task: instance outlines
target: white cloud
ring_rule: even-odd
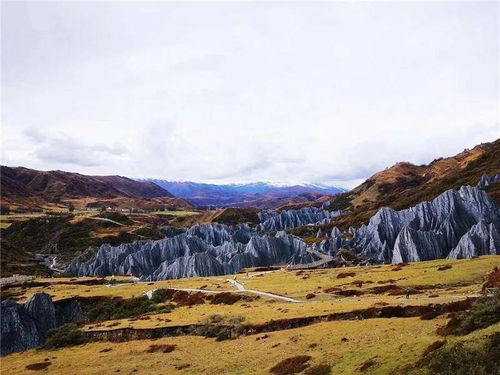
[[[43,169],[66,169],[86,173],[228,182],[264,180],[279,182],[334,182],[348,187],[398,161],[423,163],[499,137],[499,71],[498,2],[402,3],[337,2],[333,3],[186,3],[34,3],[4,3],[2,15],[3,163]]]

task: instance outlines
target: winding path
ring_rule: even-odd
[[[287,297],[265,292],[254,290],[246,289],[243,284],[240,283],[233,279],[227,279],[227,281],[233,285],[237,290],[239,292],[247,292],[260,295],[269,297],[283,300],[288,302],[299,303],[303,301],[296,300],[292,298]]]

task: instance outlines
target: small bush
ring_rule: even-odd
[[[150,301],[146,296],[142,296],[128,299],[113,298],[82,299],[80,302],[86,318],[89,322],[96,322],[119,319],[132,318],[151,313],[168,313],[175,307],[172,305],[167,305],[159,306],[151,299]]]
[[[47,339],[43,348],[46,349],[54,349],[79,345],[81,345],[88,342],[88,338],[83,332],[79,330],[76,324],[66,324],[62,326],[49,331]]]
[[[473,304],[469,311],[456,316],[449,321],[447,325],[438,329],[438,333],[444,335],[451,334],[464,335],[478,329],[485,328],[500,321],[500,291],[497,291],[492,297],[483,297]]]
[[[500,373],[500,357],[498,354],[500,351],[500,333],[496,333],[488,337],[484,345],[478,349],[475,344],[472,348],[464,343],[460,343],[439,350],[435,350],[429,354],[430,358],[427,362],[426,366],[432,374],[439,375],[487,375]]]
[[[216,341],[222,341],[230,339],[234,339],[240,336],[243,331],[243,327],[241,323],[246,319],[241,316],[224,316],[215,314],[208,317],[205,321],[203,326],[197,328],[197,334],[207,337],[216,338]]]
[[[156,304],[165,302],[169,299],[168,298],[166,291],[163,289],[157,289],[152,293],[151,302],[156,303]]]

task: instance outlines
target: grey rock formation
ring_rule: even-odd
[[[478,188],[483,188],[493,184],[496,183],[500,182],[500,174],[498,174],[491,176],[483,175],[477,185]]]
[[[448,256],[448,258],[458,259],[471,258],[483,255],[495,255],[500,253],[500,234],[499,227],[492,223],[487,224],[483,221],[481,221],[472,227],[460,240],[457,246],[452,250]]]
[[[205,224],[193,226],[184,232],[173,237],[155,241],[142,241],[120,245],[115,247],[103,244],[96,253],[86,254],[74,260],[65,271],[78,276],[101,276],[115,274],[133,275],[148,280],[157,280],[186,277],[218,275],[233,273],[245,267],[306,262],[312,261],[313,257],[307,252],[305,243],[298,239],[283,232],[279,232],[273,236],[259,233],[247,226],[232,227],[220,224]]]
[[[45,293],[36,293],[26,304],[19,304],[9,300],[1,301],[1,329],[0,334],[2,355],[17,351],[21,351],[36,347],[44,343],[46,339],[48,331],[64,323],[81,321],[82,317],[80,307],[76,301],[66,301],[60,302],[56,308],[50,296]]]
[[[342,240],[337,230],[333,229],[331,242],[335,240],[343,246],[367,258],[380,263],[391,263],[421,261],[448,257],[450,258],[469,257],[487,254],[500,254],[499,232],[500,224],[500,212],[494,201],[483,191],[475,187],[465,186],[458,190],[448,190],[430,202],[423,202],[413,207],[399,211],[388,208],[382,208],[371,218],[368,224],[356,229],[350,228],[349,233],[354,237],[350,240]]]
[[[263,212],[259,214],[260,223],[257,228],[260,231],[277,231],[289,229],[309,224],[325,224],[330,222],[332,218],[339,215],[340,211],[328,211],[320,208],[312,207],[305,207],[300,209],[283,211],[278,213],[274,212]]]
[[[70,300],[68,301],[57,302],[55,305],[56,313],[56,325],[59,326],[69,323],[75,323],[82,322],[84,319],[83,313],[79,304],[76,300]]]
[[[306,244],[300,239],[277,229],[297,226],[313,222],[318,223],[329,222],[337,213],[314,208],[305,208],[277,213],[261,213],[261,223],[256,230],[246,225],[237,227],[215,224],[196,225],[182,232],[158,241],[142,241],[116,246],[103,245],[95,252],[89,252],[76,259],[67,267],[66,271],[77,276],[101,276],[115,274],[135,275],[145,280],[156,280],[185,277],[230,274],[246,267],[307,263],[317,260],[306,249]],[[441,258],[458,258],[489,254],[500,254],[499,230],[500,226],[500,215],[498,207],[480,188],[467,186],[457,190],[448,190],[430,202],[423,202],[413,207],[399,211],[383,207],[370,219],[369,223],[358,228],[350,228],[345,234],[335,227],[331,230],[330,237],[312,246],[315,250],[333,256],[341,248],[349,249],[375,263],[392,263],[419,261]],[[326,235],[321,229],[316,235],[321,237]],[[274,236],[263,232],[276,231]]]

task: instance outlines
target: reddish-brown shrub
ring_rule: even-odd
[[[317,296],[313,293],[310,293],[306,295],[306,299],[311,299],[316,297]]]

